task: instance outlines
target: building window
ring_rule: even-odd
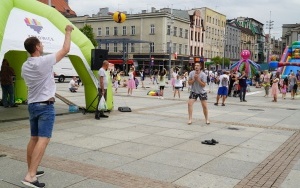
[[[127,27],[125,26],[123,26],[123,35],[127,35]]]
[[[190,38],[192,42],[193,40],[193,31],[191,31],[191,35]]]
[[[97,36],[102,36],[102,33],[101,30],[102,32],[101,28],[98,28],[97,31]]]
[[[109,51],[109,43],[106,43],[105,45],[105,49]]]
[[[152,52],[153,54],[154,50],[154,43],[150,43],[150,52]]]
[[[174,27],[174,34],[173,32],[174,36],[177,36],[177,27]]]
[[[155,28],[154,24],[151,24],[150,29],[150,34],[155,34]]]
[[[173,43],[173,51],[174,53],[177,52],[177,44],[175,43]]]
[[[188,30],[186,28],[185,33],[185,38],[188,39]]]
[[[135,35],[136,34],[136,30],[135,26],[131,26],[131,35]]]
[[[135,43],[131,43],[131,52],[135,52]]]
[[[182,44],[179,44],[179,47],[178,54],[182,54]]]
[[[106,27],[106,36],[109,36],[109,27]]]
[[[188,45],[185,45],[184,52],[185,55],[188,55]]]
[[[183,37],[183,28],[180,28],[179,33],[179,37]]]
[[[114,36],[117,36],[118,34],[118,28],[116,27],[114,27]]]
[[[114,43],[114,52],[118,52],[117,43]]]
[[[170,35],[171,31],[171,25],[167,25],[167,35]]]

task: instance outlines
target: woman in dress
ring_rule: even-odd
[[[279,90],[278,83],[280,79],[280,73],[278,72],[276,72],[276,74],[274,78],[273,79],[271,89],[271,93],[273,97],[272,103],[273,102],[277,102],[277,98],[279,93]]]
[[[263,74],[264,76],[263,75],[262,86],[263,86],[265,90],[265,94],[264,97],[268,97],[269,96],[270,82],[270,75],[268,71],[269,70],[265,70]]]
[[[134,67],[131,67],[129,72],[128,75],[129,76],[127,84],[128,91],[128,95],[132,95],[132,91],[135,87],[136,88],[134,77]]]

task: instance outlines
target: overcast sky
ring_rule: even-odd
[[[270,19],[270,10],[271,12],[271,19],[274,24],[270,34],[278,38],[282,36],[282,24],[291,24],[300,23],[300,0],[225,0],[119,0],[115,1],[109,0],[69,0],[69,6],[80,16],[87,14],[89,15],[96,14],[100,8],[108,7],[110,12],[119,11],[126,11],[129,13],[138,13],[142,10],[146,10],[150,11],[152,6],[158,9],[167,7],[177,9],[188,10],[193,8],[208,7],[225,15],[227,19],[235,18],[240,16],[253,18],[264,24],[265,33],[268,34],[267,23]]]

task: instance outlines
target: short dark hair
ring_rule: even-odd
[[[30,37],[26,39],[24,43],[24,46],[27,52],[31,54],[33,54],[36,50],[36,44],[37,46],[40,42],[38,38],[36,37]]]

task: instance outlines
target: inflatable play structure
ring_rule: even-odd
[[[44,44],[44,53],[51,53],[56,52],[62,47],[64,39],[65,27],[67,24],[71,24],[71,22],[55,9],[47,5],[34,0],[1,0],[0,13],[0,67],[4,57],[9,61],[10,65],[15,71],[16,75],[15,90],[15,99],[27,100],[27,88],[25,82],[21,76],[21,66],[27,60],[28,55],[24,48],[24,43],[25,39],[31,36],[36,36]],[[86,106],[93,105],[96,109],[97,101],[92,102],[97,95],[97,89],[98,81],[96,75],[97,71],[93,72],[90,67],[91,61],[91,51],[94,47],[91,42],[76,26],[72,34],[71,49],[68,56],[80,78],[84,84],[85,94],[85,100]],[[108,96],[112,98],[112,94]]]
[[[249,50],[242,50],[241,55],[241,60],[233,64],[230,68],[231,70],[240,71],[240,72],[244,70],[245,72],[248,76],[250,78],[254,75],[255,75],[256,72],[260,70],[260,65],[256,63],[249,59],[251,55],[251,54]]]
[[[280,72],[283,78],[289,75],[291,71],[292,72],[297,73],[297,70],[300,70],[300,41],[294,41],[290,47],[288,46],[286,47],[279,62],[277,61],[272,60],[269,64],[270,68],[276,69],[278,67],[277,72]]]

